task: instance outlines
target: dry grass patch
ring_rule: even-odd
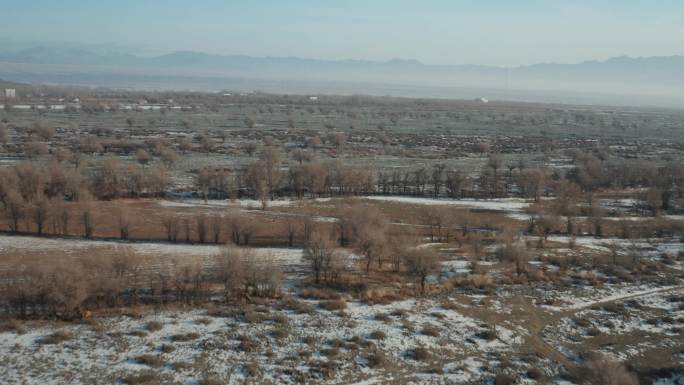
[[[70,331],[62,330],[58,330],[49,335],[44,337],[41,341],[42,344],[59,344],[66,341],[73,339],[73,335]]]
[[[164,365],[164,362],[160,356],[151,354],[142,354],[144,355],[137,356],[135,359],[136,362],[140,364],[146,365],[152,367],[160,367]]]
[[[345,301],[343,300],[329,300],[327,301],[323,301],[319,302],[319,306],[324,309],[326,310],[333,311],[346,309],[347,305]]]
[[[425,361],[430,359],[431,357],[429,350],[424,347],[420,346],[414,348],[411,352],[412,357],[417,361]]]
[[[146,324],[145,329],[150,332],[155,332],[160,330],[163,328],[163,324],[161,322],[157,321],[150,321]]]
[[[178,334],[171,336],[171,340],[175,342],[185,342],[195,340],[199,338],[200,336],[201,335],[195,332],[189,332],[191,333],[186,333]]]
[[[371,332],[369,336],[370,339],[379,340],[383,340],[387,337],[385,332],[384,332],[380,330],[376,330],[372,332]]]
[[[439,337],[440,333],[440,331],[438,327],[434,325],[427,323],[425,323],[422,328],[421,330],[421,334],[433,337]]]
[[[156,371],[150,370],[146,370],[138,372],[129,375],[121,379],[126,385],[151,385],[160,383],[160,375]]]

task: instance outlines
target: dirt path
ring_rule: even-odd
[[[684,289],[684,285],[675,285],[660,288],[641,291],[618,296],[611,296],[598,300],[580,304],[577,304],[567,308],[560,312],[549,314],[550,318],[538,325],[534,323],[529,323],[531,334],[530,339],[533,345],[538,348],[550,358],[562,364],[567,368],[577,365],[570,360],[561,352],[543,338],[542,334],[545,328],[554,324],[564,318],[571,317],[582,310],[589,308],[593,306],[620,302],[653,294],[669,292]]]

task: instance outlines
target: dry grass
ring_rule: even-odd
[[[134,359],[137,363],[145,365],[156,368],[164,365],[164,362],[160,356],[151,354],[145,354],[138,356]]]
[[[134,373],[122,378],[123,383],[130,385],[151,385],[160,383],[160,375],[156,371],[150,370],[145,370]]]
[[[430,359],[432,355],[431,354],[427,348],[420,346],[414,348],[411,352],[413,358],[418,361],[425,361]]]
[[[175,342],[185,342],[194,340],[200,337],[199,333],[191,332],[190,333],[178,334],[171,336],[171,340]]]
[[[370,339],[379,340],[383,340],[387,337],[385,332],[384,332],[380,330],[376,330],[372,332],[371,332],[369,336]]]
[[[346,308],[347,306],[346,302],[343,300],[329,300],[327,301],[323,301],[319,302],[319,306],[324,309],[329,311],[342,310]]]
[[[157,321],[149,321],[146,325],[145,329],[150,332],[155,332],[160,330],[163,328],[163,324],[161,322]]]
[[[42,339],[40,343],[47,344],[59,344],[66,341],[73,339],[73,335],[70,331],[62,330],[58,330],[47,336]]]
[[[440,332],[439,328],[434,325],[427,323],[425,323],[422,328],[421,330],[421,334],[433,337],[439,337],[440,333]]]

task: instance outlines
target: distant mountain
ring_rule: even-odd
[[[21,81],[62,82],[59,78],[79,83],[79,79],[87,80],[91,85],[117,86],[115,84],[99,84],[97,78],[107,78],[109,83],[118,77],[162,77],[167,88],[174,88],[174,79],[182,79],[185,88],[192,78],[235,79],[244,86],[244,80],[252,80],[254,85],[266,82],[337,82],[369,86],[378,84],[408,87],[476,88],[481,90],[564,92],[627,96],[646,98],[653,97],[671,99],[671,105],[684,106],[684,56],[632,58],[624,56],[601,61],[588,61],[575,64],[546,63],[510,68],[474,65],[426,65],[418,61],[396,59],[384,62],[356,60],[331,61],[290,57],[255,57],[236,55],[216,55],[198,52],[182,51],[151,57],[139,56],[119,51],[93,50],[76,46],[66,47],[36,46],[17,50],[0,51],[0,77]],[[355,92],[365,93],[356,86]]]

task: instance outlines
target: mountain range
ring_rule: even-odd
[[[635,58],[624,56],[601,61],[589,61],[573,64],[544,63],[508,68],[479,65],[428,65],[415,60],[394,59],[389,61],[339,60],[322,60],[291,57],[254,57],[239,55],[218,55],[199,52],[181,51],[155,56],[143,56],[119,51],[99,52],[76,46],[69,47],[38,45],[20,49],[0,50],[0,78],[31,83],[48,83],[119,87],[212,90],[243,87],[274,92],[316,92],[318,84],[321,93],[391,93],[400,96],[423,96],[458,97],[478,95],[518,99],[545,99],[544,95],[566,96],[574,98],[573,102],[604,103],[629,104],[643,104],[647,101],[664,106],[684,106],[684,56],[651,57]],[[470,90],[468,95],[462,95],[465,90]]]

